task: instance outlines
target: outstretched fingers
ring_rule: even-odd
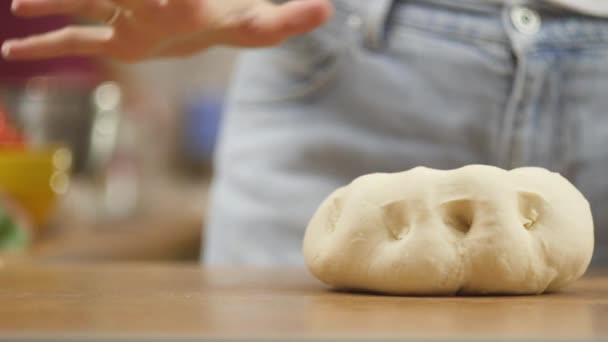
[[[113,29],[108,27],[83,27],[71,26],[62,29],[22,39],[5,42],[2,47],[2,53],[5,59],[38,59],[77,55],[102,55],[111,41],[113,34]]]
[[[12,10],[15,15],[23,17],[36,17],[54,15],[68,15],[99,22],[107,21],[115,13],[116,4],[109,0],[13,0],[12,5]]]
[[[62,29],[28,37],[6,41],[2,47],[3,57],[9,59],[38,59],[77,55],[92,55],[115,58],[126,61],[134,61],[161,56],[183,56],[198,52],[214,45],[235,45],[245,47],[261,47],[277,44],[293,36],[313,30],[327,21],[332,14],[333,9],[329,0],[292,0],[277,6],[266,0],[13,0],[13,11],[17,16],[34,17],[60,14],[80,17],[106,24],[97,26],[72,26]]]

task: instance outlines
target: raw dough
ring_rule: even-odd
[[[522,168],[509,171],[490,166],[472,165],[460,169],[445,171],[419,167],[402,173],[365,175],[337,190],[324,201],[310,222],[304,239],[303,252],[310,271],[320,280],[336,288],[371,291],[392,294],[537,294],[562,288],[582,276],[590,263],[594,243],[592,215],[588,201],[573,185],[560,175],[540,168]]]

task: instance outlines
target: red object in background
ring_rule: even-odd
[[[17,128],[12,125],[9,119],[9,115],[2,105],[0,103],[0,148],[20,148],[24,147],[26,142],[24,136],[19,132]]]

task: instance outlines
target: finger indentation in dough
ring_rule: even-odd
[[[520,214],[522,215],[523,227],[529,230],[535,228],[536,224],[540,220],[543,209],[545,202],[544,198],[540,195],[536,193],[525,191],[520,191],[518,194],[518,202]]]
[[[407,203],[404,201],[396,201],[383,206],[383,212],[384,224],[390,235],[394,240],[401,240],[410,232],[410,220]]]
[[[445,224],[450,227],[465,234],[469,232],[473,224],[474,218],[474,208],[473,201],[469,199],[458,199],[442,203],[441,206],[442,217]]]
[[[338,222],[341,214],[343,205],[341,197],[335,197],[331,202],[328,209],[327,220],[325,228],[328,233],[335,231]]]

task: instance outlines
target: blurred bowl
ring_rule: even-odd
[[[43,148],[5,149],[0,148],[0,191],[16,201],[26,211],[35,227],[41,229],[48,224],[56,205],[58,197],[67,192],[69,185],[69,172],[72,162],[72,155],[69,149],[62,146],[51,146]]]

